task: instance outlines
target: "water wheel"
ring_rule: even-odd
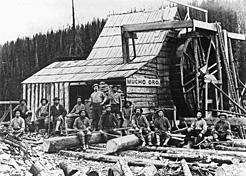
[[[180,41],[177,46],[174,59],[172,57],[172,64],[170,76],[170,80],[171,90],[174,102],[178,109],[178,112],[184,116],[193,116],[198,109],[204,109],[204,76],[207,74],[214,75],[215,78],[217,78],[218,71],[215,45],[212,39],[205,36],[200,35],[191,36],[179,39]],[[214,93],[211,89],[210,96],[212,97]]]

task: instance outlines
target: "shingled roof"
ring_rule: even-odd
[[[107,21],[89,56],[86,60],[68,61],[55,62],[44,68],[22,82],[23,84],[32,83],[39,83],[62,82],[74,82],[94,80],[104,80],[112,78],[123,78],[128,77],[134,73],[158,55],[165,39],[168,31],[159,31],[138,33],[138,39],[135,40],[137,57],[127,64],[123,64],[121,40],[121,31],[120,26],[127,24],[136,24],[150,22],[154,22],[170,20],[174,20],[177,13],[177,7],[172,7],[154,11],[147,11],[134,13],[120,14],[110,16]],[[130,41],[130,55],[133,59],[133,53]]]

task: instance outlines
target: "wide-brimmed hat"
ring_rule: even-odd
[[[45,98],[43,98],[40,100],[41,104],[43,100],[45,100],[47,104],[48,102],[49,101]]]
[[[160,109],[156,110],[156,112],[157,116],[159,112],[162,111],[164,114],[165,112],[165,110],[163,109]]]
[[[226,119],[228,117],[227,113],[223,113],[223,112],[219,114],[219,117],[224,116]]]
[[[95,85],[94,83],[92,87],[94,88],[95,86],[99,86],[99,84],[95,83]]]
[[[129,103],[131,107],[132,103],[132,102],[128,100],[124,103],[126,104]]]

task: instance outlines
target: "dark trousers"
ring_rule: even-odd
[[[196,138],[195,139],[194,142],[197,143],[198,143],[203,140],[203,136],[202,138],[198,136],[200,135],[198,134],[200,134],[202,130],[201,130],[196,129],[192,130],[189,132],[187,134],[184,141],[186,145],[188,142],[188,141],[192,141],[192,137]]]
[[[92,124],[92,129],[98,130],[98,125],[100,118],[102,114],[102,108],[100,104],[93,104],[92,107],[92,119],[93,117]]]

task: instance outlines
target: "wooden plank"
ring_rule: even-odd
[[[51,84],[49,83],[47,84],[45,84],[45,89],[44,87],[45,94],[46,99],[47,98],[50,103],[52,103],[51,94]]]
[[[54,91],[54,83],[51,83],[50,86],[50,97],[51,105],[55,96]]]
[[[173,21],[155,22],[139,24],[131,24],[123,25],[122,27],[122,31],[123,35],[125,32],[144,32],[148,31],[165,30],[179,29],[186,28],[191,28],[195,29],[196,28],[213,31],[216,32],[217,30],[215,24],[216,23],[208,23],[196,20],[189,20],[185,21]]]
[[[55,97],[59,97],[59,83],[54,83],[54,91]]]
[[[34,107],[34,111],[35,113],[39,105],[40,100],[39,95],[39,85],[37,84],[35,84],[35,102]],[[36,121],[36,117],[34,114],[35,119]]]
[[[31,84],[27,84],[27,96],[26,101],[27,99],[27,104],[28,108],[31,108]]]
[[[122,27],[122,31],[125,32],[144,32],[148,31],[163,30],[177,29],[182,28],[192,28],[193,26],[193,21],[191,20],[187,21],[171,21],[159,22],[155,22],[139,24],[133,24],[123,25]]]
[[[30,98],[31,102],[30,107],[33,115],[32,116],[32,121],[36,120],[34,119],[35,115],[34,116],[35,112],[35,109],[34,111],[35,108],[34,109],[35,106],[35,84],[31,84],[31,100]]]
[[[127,96],[129,98],[144,98],[142,99],[151,98],[157,98],[157,94],[153,94],[149,93],[148,94],[144,93],[139,92],[141,93],[133,93],[135,94],[128,93]]]
[[[19,101],[0,101],[0,105],[6,105],[15,104],[19,104]]]
[[[43,89],[43,84],[39,84],[39,90],[38,88],[39,98],[39,103],[41,99],[44,98],[46,97],[43,97],[42,90],[43,90],[42,87]]]
[[[61,104],[64,105],[64,84],[63,83],[59,83],[59,95]]]
[[[157,93],[157,91],[155,87],[147,87],[149,88],[141,87],[127,87],[126,90],[127,94],[132,93],[142,93],[140,92],[149,93],[153,93],[153,94]]]
[[[45,83],[43,84],[41,85],[43,85],[42,88],[42,96],[43,98],[47,98],[49,101],[50,103],[50,101],[47,96],[46,93],[47,89],[45,88],[47,87]]]
[[[28,85],[24,84],[22,86],[22,97],[23,99],[27,99],[26,94],[27,96],[27,86]]]
[[[226,33],[228,34],[228,38],[237,40],[241,40],[245,41],[246,39],[246,35],[242,34],[235,33],[231,32]]]
[[[64,84],[64,95],[65,109],[68,111],[70,111],[69,106],[69,83],[67,82],[65,83]]]

